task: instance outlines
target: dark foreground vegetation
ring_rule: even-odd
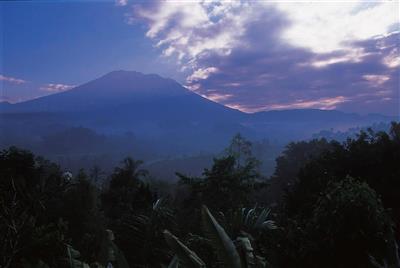
[[[12,147],[0,153],[0,267],[71,267],[304,267],[399,267],[398,244],[400,237],[400,124],[393,123],[390,132],[362,132],[355,138],[342,143],[321,139],[288,144],[283,154],[278,158],[275,173],[271,178],[264,178],[259,172],[259,162],[253,157],[251,144],[239,135],[235,137],[224,155],[214,160],[213,165],[205,170],[202,177],[192,177],[178,173],[179,181],[174,185],[147,179],[147,170],[141,169],[140,162],[127,157],[106,180],[98,167],[74,175],[62,171],[60,167],[27,151]]]

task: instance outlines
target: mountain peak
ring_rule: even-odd
[[[107,73],[99,78],[82,85],[84,87],[89,86],[98,90],[102,89],[106,89],[116,91],[122,90],[124,91],[128,90],[132,92],[154,95],[174,95],[178,94],[179,95],[188,93],[188,90],[174,80],[169,78],[164,78],[157,74],[145,74],[140,72],[134,71],[121,70],[118,70]]]
[[[108,73],[99,78],[99,79],[103,78],[112,79],[145,79],[145,78],[149,79],[153,79],[175,81],[171,79],[160,76],[161,75],[150,73],[152,74],[145,74],[141,72],[130,70],[116,70]]]
[[[133,76],[144,76],[145,74],[143,73],[131,70],[114,70],[102,76],[103,77],[116,77]]]

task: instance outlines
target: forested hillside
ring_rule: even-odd
[[[240,135],[236,135],[223,153],[213,160],[210,166],[205,166],[202,176],[192,176],[176,169],[178,180],[175,184],[151,177],[140,160],[130,157],[123,159],[110,175],[104,175],[101,166],[75,173],[67,172],[57,165],[21,148],[11,147],[0,152],[0,267],[71,267],[322,267],[399,267],[400,213],[400,123],[393,123],[389,132],[362,131],[343,142],[321,139],[290,143],[276,160],[275,173],[268,178],[260,168],[259,149]]]

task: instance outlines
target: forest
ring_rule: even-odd
[[[362,130],[355,136],[343,141],[327,140],[323,138],[289,143],[276,161],[275,172],[269,177],[260,171],[260,161],[253,155],[257,148],[239,134],[234,136],[224,153],[215,158],[211,166],[205,167],[202,176],[195,177],[176,171],[177,183],[150,178],[149,173],[134,156],[127,157],[108,175],[99,166],[72,174],[56,164],[21,148],[11,147],[0,152],[0,267],[46,268],[51,267],[118,267],[231,267],[235,268],[258,267],[400,267],[398,243],[400,239],[400,124],[393,122],[389,131]]]

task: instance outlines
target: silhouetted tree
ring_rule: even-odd
[[[107,216],[111,218],[117,218],[126,213],[130,213],[131,211],[145,209],[151,206],[153,197],[148,185],[143,182],[142,178],[147,175],[147,171],[139,168],[143,161],[136,161],[130,158],[125,158],[122,163],[122,167],[117,167],[111,177],[108,188],[105,189],[102,195],[102,202],[104,210]]]
[[[393,231],[393,224],[376,193],[364,182],[360,182],[350,178],[329,184],[327,188],[320,196],[312,208],[310,218],[298,222],[298,237],[302,238],[301,243],[296,245],[301,248],[296,251],[296,258],[290,261],[298,267],[374,267],[371,261],[371,257],[381,263],[385,262],[391,267],[399,267],[397,248]],[[294,241],[291,243],[299,243]]]
[[[292,142],[288,144],[282,154],[276,160],[276,164],[275,171],[271,178],[268,182],[269,186],[266,193],[268,201],[273,202],[281,201],[286,191],[290,189],[297,180],[297,176],[301,168],[305,166],[310,161],[318,157],[325,152],[331,149],[338,144],[335,142],[327,142],[324,138],[319,140]]]

